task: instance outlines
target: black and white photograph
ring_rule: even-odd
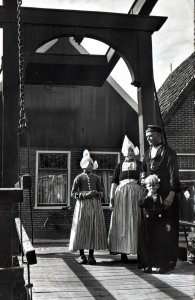
[[[170,299],[195,300],[195,0],[0,0],[0,207],[0,300],[137,300]]]

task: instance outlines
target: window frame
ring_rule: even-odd
[[[90,152],[91,155],[95,154],[106,155],[110,155],[108,154],[113,155],[113,154],[117,155],[117,163],[120,163],[120,157],[121,159],[120,151],[113,151],[115,152],[109,151],[90,151]],[[108,209],[109,207],[109,203],[106,204],[106,202],[103,206],[102,204],[102,209]]]
[[[177,157],[180,156],[194,156],[195,159],[195,153],[177,153]],[[195,173],[195,168],[193,169],[180,169],[179,167],[179,173],[182,172],[190,172]],[[193,179],[191,180],[192,179],[188,180],[179,180],[182,182],[186,183],[195,182],[195,175],[194,177],[194,181]]]
[[[36,161],[35,180],[35,204],[34,209],[45,210],[61,210],[61,209],[70,205],[70,189],[71,171],[71,151],[50,150],[49,150],[36,150]],[[67,185],[68,189],[67,196],[67,204],[61,205],[62,206],[56,205],[51,205],[39,206],[37,202],[38,200],[38,181],[39,163],[38,165],[39,154],[43,154],[41,153],[62,154],[67,154],[67,174],[68,178]]]

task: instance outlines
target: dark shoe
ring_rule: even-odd
[[[151,267],[148,267],[144,268],[144,273],[152,273],[152,268]]]
[[[128,263],[128,258],[126,254],[121,254],[121,258],[120,262],[124,263]]]
[[[89,256],[88,259],[88,265],[96,265],[96,261],[94,257],[95,256]]]
[[[80,264],[87,264],[87,259],[85,255],[81,255],[78,259],[77,262]]]
[[[157,271],[158,274],[164,274],[168,272],[170,270],[166,268],[158,268]]]

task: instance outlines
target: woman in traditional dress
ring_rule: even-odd
[[[83,172],[77,176],[74,180],[72,188],[71,195],[77,200],[75,206],[72,224],[69,247],[70,251],[75,251],[80,250],[80,255],[77,263],[83,264],[87,264],[93,265],[97,263],[94,257],[94,249],[98,250],[102,250],[107,248],[107,238],[104,215],[101,204],[101,199],[103,196],[103,188],[101,185],[100,178],[96,175],[92,173],[92,170],[97,168],[97,161],[93,162],[93,161],[88,150],[83,151],[83,157],[80,163],[80,165],[83,170]],[[85,256],[84,249],[89,249],[89,253],[88,260],[86,256]]]
[[[125,263],[128,262],[127,254],[137,254],[138,226],[139,214],[138,199],[140,199],[144,193],[144,189],[139,183],[141,166],[141,162],[135,158],[139,153],[138,147],[134,147],[133,143],[125,135],[122,148],[122,152],[125,158],[124,162],[117,165],[114,171],[111,188],[110,195],[110,207],[112,210],[111,220],[108,238],[108,243],[111,254],[121,254],[121,261]]]

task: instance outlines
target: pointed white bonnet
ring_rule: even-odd
[[[87,168],[90,161],[93,164],[93,168],[94,170],[98,168],[98,164],[97,161],[92,162],[94,161],[93,160],[90,155],[89,151],[86,149],[85,151],[84,149],[83,156],[83,157],[80,162],[80,167],[83,169]]]
[[[135,155],[139,155],[139,151],[138,147],[135,147],[131,141],[130,141],[126,135],[125,135],[123,143],[121,152],[122,152],[125,157],[128,155],[128,149],[131,148],[133,149]]]

